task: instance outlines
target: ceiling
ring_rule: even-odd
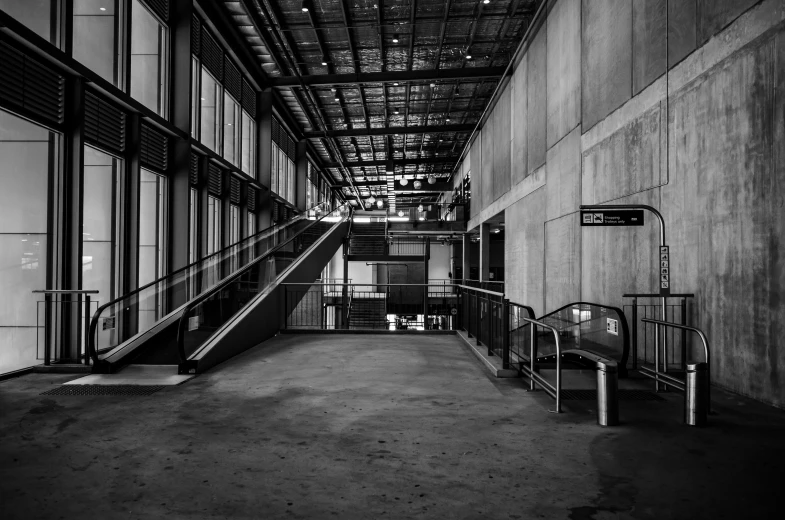
[[[401,205],[410,199],[434,202],[440,191],[413,192],[411,180],[405,188],[398,182],[403,175],[412,180],[436,176],[437,185],[448,181],[463,150],[542,0],[420,0],[238,0],[221,2],[273,87],[278,91],[305,136],[309,138],[335,185],[344,185],[344,197],[373,195]]]

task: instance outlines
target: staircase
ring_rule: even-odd
[[[349,243],[349,255],[384,255],[386,251],[386,222],[380,222],[378,223],[370,223],[357,225],[353,227]]]
[[[385,302],[383,298],[372,299],[360,298],[354,298],[352,302],[349,317],[349,329],[387,329],[388,327],[386,316]]]

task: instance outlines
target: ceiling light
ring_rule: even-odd
[[[418,211],[422,212],[424,209],[423,205],[419,205],[417,209],[418,209]]]
[[[337,97],[334,98],[336,102],[338,102],[341,100]]]
[[[328,62],[327,64],[326,58],[323,57],[322,60],[321,64],[324,66],[327,66]]]
[[[377,203],[377,207],[381,209],[382,208],[384,204],[382,200],[377,200],[376,205]]]
[[[428,183],[432,185],[433,184],[435,184],[436,180],[435,176],[434,175],[430,175],[428,178]]]
[[[399,34],[397,33],[396,32],[393,36],[392,42],[394,43],[398,43],[399,41]]]
[[[338,90],[334,87],[332,87],[331,90],[331,92],[335,92]]]
[[[393,85],[395,86],[399,86],[399,82],[394,82]]]
[[[399,182],[400,182],[401,186],[406,186],[408,184],[408,180],[404,177],[402,177]]]
[[[398,115],[400,112],[398,108],[397,107],[394,111],[394,114]]]
[[[398,212],[398,216],[401,217],[405,216],[404,215],[404,211],[403,210],[399,210]]]
[[[483,4],[489,4],[490,2],[490,0],[483,0]]]
[[[469,54],[467,54],[466,57],[466,59],[472,59],[472,56]]]
[[[425,219],[424,215],[423,217],[422,215],[419,219],[420,221],[424,221]]]
[[[436,84],[435,83],[431,83],[430,86],[431,88],[435,88],[436,86]]]
[[[451,120],[450,116],[447,116],[446,118],[446,122],[450,122]]]
[[[376,202],[376,199],[371,195],[368,199],[368,201],[372,204]]]
[[[100,7],[99,10],[102,11],[106,11],[106,8],[104,7]]]
[[[413,184],[413,185],[415,189],[419,189],[421,188],[422,184],[419,180],[415,180]]]
[[[309,10],[305,3],[303,3],[302,8],[301,7],[302,12],[308,12]]]

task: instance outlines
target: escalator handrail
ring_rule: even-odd
[[[276,253],[303,233],[317,225],[324,219],[330,216],[330,212],[304,228],[299,232],[259,257],[250,262],[206,291],[200,294],[186,304],[180,317],[177,329],[177,351],[180,359],[180,363],[185,363],[187,359],[184,348],[185,327],[187,322],[188,313],[196,306],[223,289],[240,277],[254,266]],[[332,212],[338,211],[347,205],[343,205]],[[350,212],[348,218],[352,217],[352,208],[349,207]]]
[[[623,343],[622,355],[621,359],[618,363],[621,371],[625,371],[629,357],[630,345],[630,335],[626,317],[623,311],[617,307],[589,302],[579,301],[581,302],[575,302],[565,305],[536,319],[540,321],[554,314],[576,305],[590,305],[611,310],[617,313],[622,331]]]
[[[310,208],[282,225],[275,224],[224,248],[176,270],[169,273],[151,282],[126,293],[98,307],[94,313],[90,321],[88,345],[89,354],[94,362],[98,362],[96,346],[96,338],[98,321],[102,312],[109,307],[168,279],[212,258],[227,252],[233,248],[237,247],[242,243],[248,241],[270,231],[277,226],[283,228],[305,219],[310,211],[327,204],[325,201]],[[327,213],[328,216],[332,211]]]

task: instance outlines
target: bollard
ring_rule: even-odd
[[[693,363],[687,365],[686,373],[685,394],[685,424],[693,426],[705,426],[707,423],[709,404],[708,364],[704,363]]]
[[[618,398],[618,369],[615,363],[611,365],[606,364],[602,362],[597,362],[597,421],[600,426],[613,426],[618,425],[619,421]]]

